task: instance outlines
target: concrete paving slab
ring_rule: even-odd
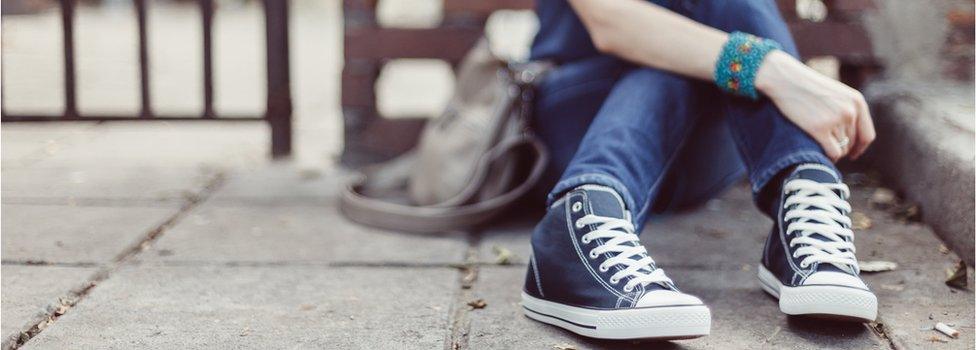
[[[26,166],[35,162],[50,154],[72,145],[89,139],[95,135],[86,131],[95,125],[94,123],[77,122],[73,123],[49,123],[42,125],[35,123],[18,124],[14,123],[5,124],[0,132],[0,143],[2,147],[0,154],[4,170],[14,167]]]
[[[199,349],[204,348],[268,349],[430,349],[443,347],[457,271],[449,268],[397,268],[391,269],[310,267],[306,266],[244,267],[162,267],[130,266],[124,268],[94,289],[89,296],[50,327],[26,344],[25,349],[97,348],[106,349],[159,348]]]
[[[3,218],[2,223],[3,240],[2,251],[3,261],[101,264],[111,261],[128,247],[138,242],[151,230],[159,226],[179,210],[177,206],[163,207],[90,207],[51,205],[27,205],[5,204],[1,208]]]
[[[225,183],[208,201],[216,205],[227,204],[236,205],[268,205],[277,204],[294,205],[298,204],[309,205],[332,205],[336,203],[338,194],[345,184],[354,176],[353,172],[337,168],[329,168],[323,169],[308,167],[302,167],[292,162],[279,162],[258,169],[232,172],[227,174]]]
[[[729,265],[739,267],[758,263],[766,237],[773,222],[756,209],[747,186],[743,184],[731,189],[721,196],[694,210],[654,217],[650,220],[641,235],[642,241],[661,266],[668,267],[691,266],[696,267]]]
[[[949,263],[920,263],[909,265],[903,265],[896,271],[865,275],[865,280],[872,288],[879,298],[879,322],[883,324],[889,337],[899,347],[905,349],[950,349],[973,348],[976,329],[974,325],[974,295],[971,290],[965,291],[952,289],[944,283],[946,276],[944,271],[953,265]],[[937,321],[952,324],[960,333],[959,339],[951,339],[931,329]],[[972,272],[970,269],[968,286],[973,286]]]
[[[0,270],[2,274],[2,284],[0,302],[2,309],[1,330],[3,342],[7,343],[9,339],[19,337],[20,332],[27,329],[34,324],[47,313],[48,307],[57,303],[59,297],[68,295],[71,290],[82,285],[89,275],[95,272],[95,268],[79,267],[4,265]]]
[[[353,224],[340,215],[334,206],[286,206],[282,205],[229,207],[214,205],[208,202],[190,214],[157,241],[153,249],[138,257],[147,261],[181,263],[194,262],[229,263],[269,262],[317,262],[361,264],[448,264],[461,263],[467,246],[466,236],[454,234],[421,235],[379,230]]]
[[[137,202],[143,205],[170,205],[183,202],[187,196],[194,196],[200,193],[218,174],[216,169],[200,167],[173,167],[151,166],[113,167],[89,166],[60,166],[42,169],[36,167],[3,169],[3,181],[0,187],[4,203],[20,203],[83,204],[92,200],[115,202]]]
[[[89,131],[99,135],[89,142],[62,149],[36,164],[40,167],[56,166],[81,167],[159,167],[194,168],[203,166],[211,168],[244,168],[264,164],[268,158],[269,134],[266,123],[256,121],[239,123],[213,122],[176,123],[172,122],[118,122],[98,125]]]
[[[777,349],[781,348],[800,349],[844,348],[855,349],[887,349],[887,343],[861,324],[827,324],[800,318],[787,317],[779,311],[778,304],[759,289],[753,271],[726,270],[674,269],[668,272],[684,290],[699,296],[710,305],[713,315],[712,332],[710,336],[693,340],[666,342],[599,341],[580,337],[572,333],[528,319],[522,315],[519,300],[525,271],[520,268],[485,267],[481,270],[473,293],[475,298],[482,298],[488,303],[484,309],[469,311],[470,327],[469,347],[473,349],[489,349],[526,348],[549,349],[559,345],[566,345],[581,349],[632,349],[661,348],[684,349]]]

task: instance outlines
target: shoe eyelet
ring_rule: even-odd
[[[607,267],[602,265],[600,266],[599,267],[599,271],[602,272],[606,272],[610,269]]]
[[[805,263],[801,263],[800,266],[801,268],[805,268],[804,269],[809,267],[809,264]]]
[[[572,204],[571,210],[574,212],[579,212],[582,208],[582,203],[580,202],[576,202]]]
[[[588,244],[592,241],[589,238],[585,237],[580,239],[583,244]]]
[[[628,293],[633,291],[633,288],[631,287],[624,287],[623,290]]]
[[[577,229],[581,229],[585,227],[586,226],[581,223],[582,222],[577,221],[575,225],[575,226]]]
[[[611,278],[609,281],[610,283],[615,285],[616,284],[620,282],[619,279],[617,279]]]
[[[599,256],[598,255],[591,251],[589,254],[589,256],[591,259],[595,259]]]

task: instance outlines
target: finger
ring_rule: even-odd
[[[848,143],[843,149],[845,156],[850,157],[855,149],[857,141],[857,136],[858,122],[857,115],[851,117],[848,123],[844,129],[845,135],[843,136],[847,137]]]
[[[855,127],[850,125],[845,125],[837,129],[832,135],[841,154],[840,159],[846,156],[849,154],[855,139]],[[846,139],[846,143],[841,141]]]
[[[833,133],[827,132],[816,138],[816,139],[823,149],[827,157],[831,159],[831,161],[836,162],[843,156],[843,152],[839,146],[837,138],[831,134]]]
[[[854,97],[854,109],[849,121],[847,137],[849,137],[850,142],[847,148],[847,157],[852,160],[855,159],[855,155],[861,147],[860,143],[861,141],[858,136],[859,121],[861,113],[861,108],[859,103],[860,97]]]
[[[855,148],[852,149],[852,159],[857,159],[864,153],[877,136],[875,130],[868,106],[862,99],[858,104],[859,106],[859,111],[857,121],[857,140]]]

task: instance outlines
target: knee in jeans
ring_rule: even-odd
[[[672,92],[684,90],[688,88],[690,83],[689,79],[672,73],[653,68],[644,67],[635,69],[627,73],[623,79],[626,83],[649,91],[664,92]]]

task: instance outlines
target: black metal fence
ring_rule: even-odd
[[[264,115],[239,115],[219,117],[214,110],[212,39],[214,8],[214,0],[197,0],[201,10],[203,29],[202,41],[203,47],[203,83],[204,107],[200,115],[158,115],[153,112],[150,101],[150,82],[147,31],[147,0],[133,0],[138,24],[141,108],[137,115],[79,114],[76,102],[76,80],[74,46],[74,24],[76,0],[60,0],[63,40],[64,72],[64,109],[61,115],[45,115],[11,114],[3,110],[0,122],[98,121],[143,121],[166,120],[195,121],[247,121],[264,120],[269,124],[271,132],[271,151],[273,158],[290,155],[292,142],[291,119],[292,111],[289,61],[288,0],[262,0],[265,19],[267,79],[267,103]]]

